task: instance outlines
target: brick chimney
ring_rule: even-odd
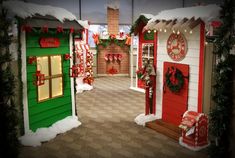
[[[118,34],[119,32],[119,9],[115,9],[108,7],[107,8],[107,15],[108,29],[108,33],[111,34]]]

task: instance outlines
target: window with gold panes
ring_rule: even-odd
[[[42,74],[45,74],[45,84],[37,87],[38,101],[41,102],[49,99],[58,97],[63,96],[63,83],[62,64],[62,60],[61,55],[55,55],[51,56],[47,56],[37,57],[37,70],[41,71]]]

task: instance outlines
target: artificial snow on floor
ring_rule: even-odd
[[[152,114],[147,115],[143,114],[138,115],[134,120],[136,123],[137,124],[143,126],[145,126],[145,123],[148,122],[158,119],[156,115]]]
[[[22,145],[27,146],[34,146],[32,147],[40,146],[42,142],[45,142],[50,140],[56,137],[57,134],[65,133],[73,128],[77,127],[81,125],[81,123],[76,116],[69,116],[55,123],[50,127],[46,128],[40,128],[35,131],[37,132],[33,132],[31,131],[20,137],[19,139]]]
[[[85,83],[86,84],[80,84],[76,86],[77,93],[81,93],[86,90],[92,90],[93,88],[94,87],[90,85]]]
[[[83,77],[79,77],[77,78],[76,79],[76,87],[77,93],[82,93],[84,91],[92,90],[93,88],[94,87],[86,83],[83,83]]]
[[[197,147],[191,146],[183,142],[183,138],[181,136],[179,139],[179,144],[184,147],[193,151],[198,151],[208,147],[210,144],[208,143],[207,145],[201,146],[195,146]]]

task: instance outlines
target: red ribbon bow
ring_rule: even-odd
[[[171,74],[170,81],[174,84],[176,84],[176,77],[175,76],[176,72],[176,68],[172,67],[169,71],[169,74]]]
[[[63,31],[63,27],[62,26],[58,26],[57,29],[57,33],[62,33]]]
[[[97,34],[93,34],[92,36],[94,40],[94,42],[97,46],[99,43],[99,35]]]
[[[48,25],[47,27],[46,25],[42,27],[42,32],[44,33],[48,33]]]
[[[126,36],[126,40],[125,44],[127,45],[131,45],[131,38],[127,33]]]
[[[116,35],[112,34],[110,35],[110,39],[115,39],[116,37]]]
[[[120,38],[123,38],[124,34],[124,32],[120,32],[119,34]]]

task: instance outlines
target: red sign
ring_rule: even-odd
[[[47,38],[40,38],[40,42],[38,43],[40,43],[40,47],[43,48],[55,48],[60,46],[60,43],[59,38],[56,38],[51,37]]]

